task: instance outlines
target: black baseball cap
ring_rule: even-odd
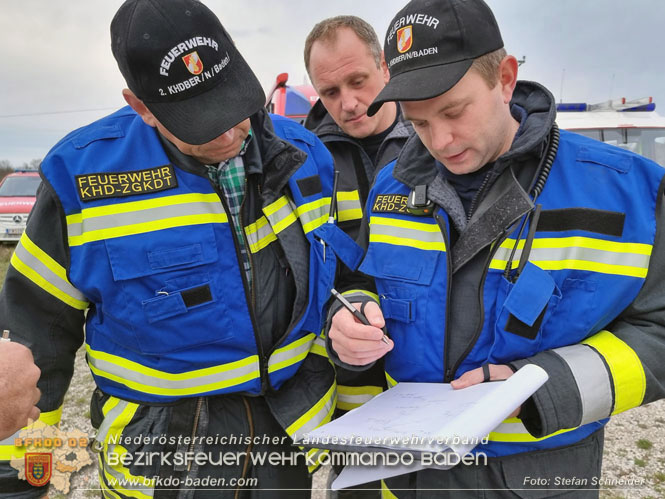
[[[111,37],[113,54],[130,90],[141,100],[162,125],[181,141],[195,145],[209,142],[252,115],[265,105],[265,95],[257,78],[236,48],[230,37],[214,13],[197,0],[127,0],[118,10],[111,23]]]
[[[481,0],[412,0],[394,17],[389,26],[384,43],[384,52],[391,79],[369,107],[367,114],[372,117],[384,102],[424,100],[443,94],[451,88],[466,74],[474,59],[499,49],[504,45],[496,19],[487,4]]]

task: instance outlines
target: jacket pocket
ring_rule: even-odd
[[[517,282],[513,283],[502,277],[499,286],[496,305],[499,309],[494,330],[494,341],[490,349],[488,362],[501,364],[514,360],[531,356],[541,350],[542,334],[543,328],[556,308],[561,298],[561,293],[550,273],[537,267],[528,261]]]
[[[425,345],[431,344],[429,320],[435,320],[428,312],[428,307],[436,307],[441,304],[431,296],[438,294],[431,286],[434,277],[440,251],[418,251],[417,255],[406,248],[391,246],[389,251],[371,243],[367,255],[360,268],[361,271],[374,277],[380,301],[380,306],[385,318],[387,332],[395,344],[394,353],[400,353],[399,362],[419,364]]]
[[[196,228],[179,228],[106,240],[105,243],[115,287],[102,301],[105,315],[112,316],[115,321],[123,323],[127,327],[115,329],[133,332],[133,338],[116,337],[111,339],[128,347],[132,346],[142,353],[158,355],[229,339],[232,335],[232,328],[224,327],[225,301],[221,295],[223,287],[215,270],[212,266],[218,258],[218,251],[212,227],[203,225]]]

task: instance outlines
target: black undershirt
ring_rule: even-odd
[[[363,149],[370,158],[373,164],[376,165],[378,153],[381,145],[386,138],[395,127],[399,119],[399,110],[397,110],[393,123],[384,131],[378,134],[369,136],[358,140]]]

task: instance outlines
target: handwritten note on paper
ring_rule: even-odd
[[[353,450],[375,448],[441,452],[450,449],[459,454],[468,452],[518,407],[547,380],[547,373],[536,365],[527,365],[518,371],[506,381],[479,384],[462,390],[453,390],[449,384],[426,383],[400,383],[362,406],[327,424],[304,435],[299,443],[316,447]]]

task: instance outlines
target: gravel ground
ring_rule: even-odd
[[[606,436],[602,479],[606,486],[601,492],[601,498],[606,499],[660,498],[665,497],[665,399],[627,412],[614,417],[606,428]],[[89,422],[89,401],[93,383],[81,349],[78,355],[74,378],[66,398],[61,429],[65,431],[79,429],[92,435],[93,430]],[[74,474],[71,479],[72,490],[67,497],[82,499],[99,496],[96,465],[91,465]],[[328,470],[324,468],[314,476],[312,499],[324,499]],[[66,496],[51,493],[50,499],[61,499]]]

